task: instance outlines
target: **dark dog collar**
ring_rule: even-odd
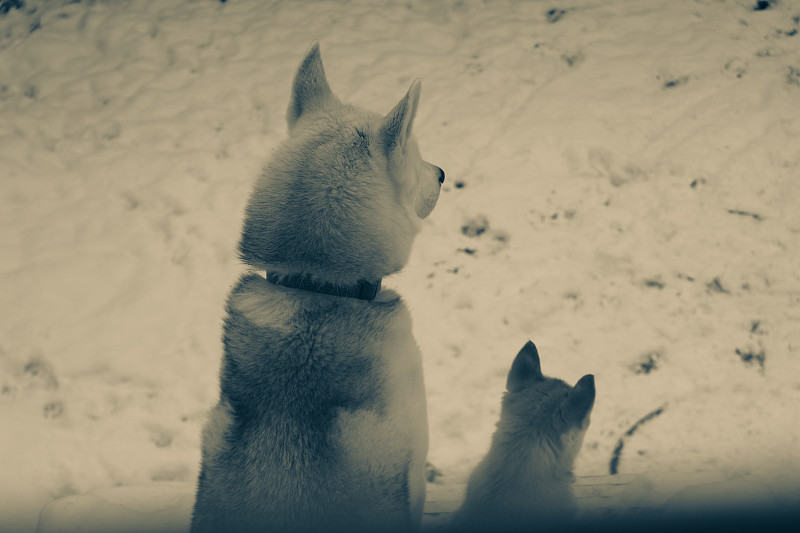
[[[364,280],[360,280],[356,285],[346,286],[341,286],[329,283],[325,283],[314,280],[308,275],[299,274],[284,276],[274,273],[267,273],[266,280],[271,283],[290,288],[335,296],[354,298],[362,300],[371,301],[376,297],[381,288],[381,278],[374,282]]]

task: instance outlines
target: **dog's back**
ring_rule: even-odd
[[[424,500],[424,461],[427,450],[427,424],[421,358],[412,334],[408,311],[397,295],[388,290],[378,291],[381,278],[397,272],[405,263],[421,220],[434,208],[444,176],[441,169],[422,160],[410,131],[420,93],[420,83],[414,82],[406,95],[386,117],[339,102],[327,83],[316,43],[303,60],[294,81],[288,113],[289,138],[279,147],[255,185],[245,212],[239,251],[243,262],[268,274],[245,274],[229,296],[224,331],[224,353],[220,376],[220,399],[204,428],[202,464],[192,524],[193,531],[359,529],[419,528]]]
[[[388,523],[399,529],[412,529],[417,511],[409,511],[409,502],[421,507],[424,497],[421,475],[427,441],[424,394],[419,353],[411,334],[408,312],[400,299],[382,294],[383,302],[367,302],[346,298],[321,298],[270,284],[256,273],[244,276],[229,298],[224,338],[225,354],[221,371],[221,400],[203,434],[203,466],[199,481],[193,531],[254,530],[383,529]]]

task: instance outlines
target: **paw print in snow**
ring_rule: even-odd
[[[24,2],[21,0],[0,0],[0,15],[4,15],[8,13],[12,8],[16,9],[20,9],[24,7]]]

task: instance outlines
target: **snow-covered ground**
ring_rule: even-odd
[[[494,428],[508,366],[529,337],[538,345],[545,373],[573,382],[586,373],[595,373],[598,397],[576,474],[607,473],[617,441],[643,416],[663,408],[624,439],[618,472],[722,472],[725,477],[764,480],[783,498],[800,497],[800,1],[780,0],[754,11],[755,0],[619,0],[335,2],[235,0],[105,1],[27,0],[20,10],[1,0],[0,29],[0,529],[33,531],[43,504],[66,495],[157,482],[194,482],[199,467],[199,433],[205,412],[216,399],[223,300],[241,269],[234,254],[244,203],[259,168],[286,132],[284,117],[293,72],[312,40],[319,40],[331,87],[343,100],[387,113],[417,76],[423,80],[423,95],[414,129],[425,157],[448,172],[439,204],[420,235],[406,271],[384,283],[399,288],[409,303],[425,363],[431,436],[430,461],[446,476],[461,477],[481,458]]]

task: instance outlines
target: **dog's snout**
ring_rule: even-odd
[[[442,168],[437,167],[438,169],[438,178],[440,185],[444,183],[445,179],[445,174]]]

